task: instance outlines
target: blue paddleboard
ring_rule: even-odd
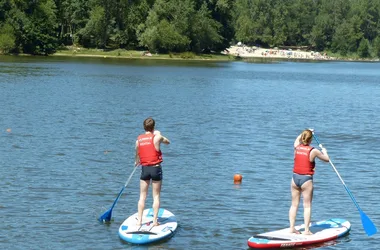
[[[160,208],[158,215],[158,226],[153,226],[153,209],[151,208],[149,209],[145,209],[143,213],[142,222],[143,222],[141,226],[136,225],[137,221],[137,217],[138,213],[133,214],[124,221],[119,228],[119,234],[120,238],[127,242],[135,244],[147,244],[168,238],[172,236],[176,230],[178,225],[175,215],[166,209]]]

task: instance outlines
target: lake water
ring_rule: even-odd
[[[327,149],[332,161],[364,212],[380,229],[379,160],[380,124],[378,120],[380,108],[380,64],[349,62],[277,62],[259,63],[237,62],[198,62],[73,58],[21,58],[0,56],[0,141],[2,148],[0,155],[1,216],[0,233],[0,249],[247,249],[247,241],[252,235],[287,227],[294,139],[305,128],[314,128],[321,142]],[[143,132],[142,122],[150,115],[156,120],[156,128],[171,140],[171,145],[163,146],[164,162],[163,166],[164,176],[161,205],[174,213],[179,221],[179,230],[170,240],[149,246],[133,246],[118,239],[118,228],[123,221],[137,210],[139,174],[135,174],[113,210],[113,222],[107,225],[98,222],[97,218],[110,207],[132,171],[134,162],[134,143],[138,134]],[[379,233],[368,238],[361,224],[360,214],[335,173],[328,163],[317,162],[312,217],[313,221],[337,217],[345,218],[352,223],[351,234],[317,249],[376,249],[380,239]],[[240,185],[233,185],[233,175],[240,172],[244,178]],[[301,205],[297,218],[297,225],[303,222]],[[152,203],[150,191],[147,206]]]

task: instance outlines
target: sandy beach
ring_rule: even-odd
[[[232,55],[237,56],[244,58],[271,58],[294,59],[317,60],[336,60],[336,59],[327,55],[328,54],[312,51],[307,51],[295,50],[287,49],[289,50],[281,49],[269,49],[242,45],[240,46],[232,46],[221,53],[228,55]]]

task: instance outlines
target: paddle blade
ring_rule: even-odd
[[[360,210],[360,214],[362,222],[363,227],[367,235],[370,236],[376,233],[377,231],[377,229],[373,222],[370,219],[364,212]]]
[[[112,209],[111,209],[107,211],[100,216],[98,220],[101,222],[109,222],[111,220],[112,214]]]

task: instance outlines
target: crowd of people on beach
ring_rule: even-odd
[[[312,51],[304,51],[299,49],[295,50],[289,49],[280,49],[276,47],[267,49],[268,48],[262,48],[254,46],[248,46],[240,44],[236,45],[237,46],[232,46],[221,53],[225,54],[245,58],[255,57],[264,58],[280,58],[295,59],[318,60],[335,60],[335,58],[328,56],[327,53],[323,53]]]

